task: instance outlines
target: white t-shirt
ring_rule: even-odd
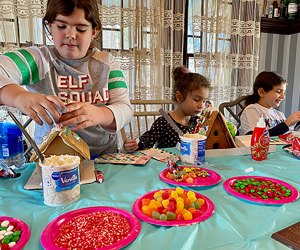
[[[241,115],[240,120],[241,120],[240,135],[244,135],[251,131],[253,131],[261,115],[263,115],[265,122],[266,120],[266,125],[270,128],[272,128],[286,120],[286,118],[283,112],[277,110],[272,108],[268,108],[264,107],[257,103],[253,104],[251,104],[246,107]]]

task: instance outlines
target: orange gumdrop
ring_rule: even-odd
[[[185,199],[187,198],[187,195],[185,191],[183,194],[178,195],[180,198]]]
[[[184,201],[184,207],[186,208],[190,207],[190,206],[192,202],[189,198],[186,198]]]
[[[197,199],[200,205],[204,205],[205,204],[205,200],[201,198],[199,198]]]
[[[142,200],[142,206],[148,206],[149,205],[151,200],[149,198],[145,198],[143,199]]]
[[[182,215],[182,213],[183,209],[177,208],[175,211],[176,214],[178,215]]]
[[[189,211],[193,214],[196,210],[195,208],[191,207],[189,207],[188,210]]]

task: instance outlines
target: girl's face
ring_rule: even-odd
[[[188,94],[183,102],[180,103],[180,105],[185,114],[193,116],[198,115],[205,107],[205,102],[209,95],[209,88],[202,87],[198,89],[196,89],[194,90],[189,93]]]
[[[55,21],[49,24],[49,28],[53,39],[54,44],[59,54],[63,57],[69,59],[79,59],[84,57],[87,53],[91,43],[94,38],[97,34],[98,30],[93,28],[91,23],[85,19],[85,12],[81,9],[75,9],[71,15],[67,16],[57,15]]]
[[[280,83],[280,84],[273,87],[273,89],[267,92],[265,92],[261,87],[258,91],[260,98],[258,102],[261,105],[267,108],[275,108],[279,106],[281,102],[285,99],[286,85],[286,83]]]

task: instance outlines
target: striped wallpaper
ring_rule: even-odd
[[[284,35],[265,33],[261,33],[260,54],[259,68],[259,72],[266,70],[269,71],[275,71],[286,78],[288,83],[286,94],[286,99],[281,104],[279,109],[284,112],[286,116],[290,115],[294,111],[300,110],[300,33],[289,35]]]

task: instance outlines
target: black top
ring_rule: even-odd
[[[281,135],[289,131],[289,128],[285,122],[282,122],[278,124],[277,125],[270,129],[269,130],[269,134],[272,138],[272,136],[276,136]],[[253,131],[250,131],[245,134],[248,135],[249,135],[253,133]]]
[[[140,150],[151,148],[155,145],[159,148],[175,147],[176,145],[180,140],[178,133],[174,130],[165,118],[161,116],[155,120],[150,129],[150,130],[146,131],[139,139],[140,141],[138,145]],[[170,116],[171,118],[183,133],[192,133],[194,129],[195,130],[197,123],[198,116],[192,116],[190,120],[190,124],[191,125],[187,126],[182,125],[177,122]]]

